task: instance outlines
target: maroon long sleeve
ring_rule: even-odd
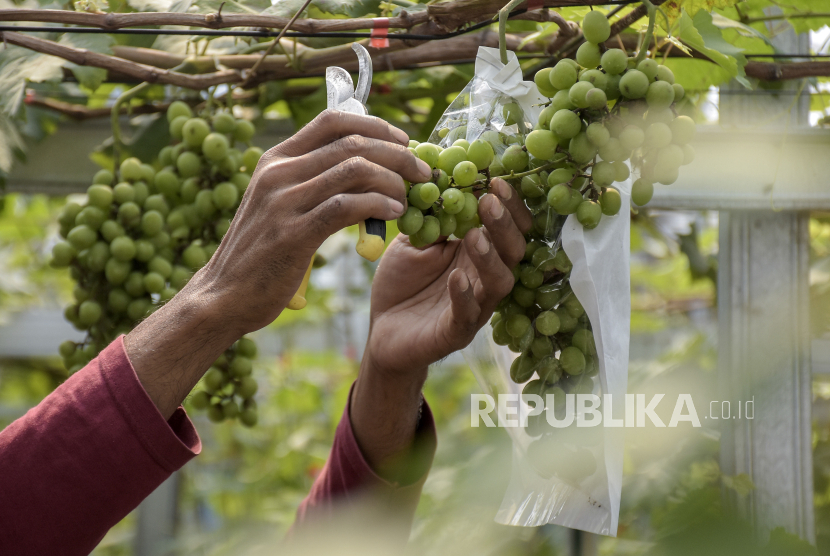
[[[74,375],[39,404],[0,433],[0,554],[11,556],[58,554],[68,556],[87,555],[108,531],[176,470],[200,452],[202,442],[184,410],[180,407],[167,422],[145,392],[124,350],[122,337],[111,344],[92,362]],[[337,431],[329,461],[300,510],[298,522],[302,522],[309,508],[326,508],[337,500],[349,500],[349,493],[373,485],[405,500],[412,500],[414,488],[419,493],[423,480],[410,487],[399,489],[379,479],[370,469],[361,455],[349,423],[348,409]],[[425,407],[421,436],[435,440],[430,411]]]

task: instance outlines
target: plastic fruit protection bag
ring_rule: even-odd
[[[492,324],[484,327],[463,353],[483,390],[497,406],[486,410],[494,424],[504,427],[513,440],[513,463],[509,485],[495,519],[500,523],[521,526],[536,526],[552,523],[605,535],[616,535],[622,478],[623,436],[621,427],[609,427],[611,416],[619,426],[627,384],[630,309],[629,262],[630,219],[626,210],[604,219],[595,229],[584,229],[573,214],[563,217],[548,207],[545,195],[533,193],[533,187],[543,187],[545,174],[508,180],[519,190],[534,216],[534,240],[520,269],[528,272],[528,282],[517,273],[517,288],[501,304]],[[496,156],[487,177],[511,174],[502,165],[510,150],[522,147],[523,137],[534,128],[547,99],[540,95],[534,83],[522,80],[522,70],[514,53],[508,52],[508,65],[501,64],[498,49],[480,47],[476,61],[474,77],[443,114],[429,140],[446,148],[462,138],[470,143],[478,139],[492,143]],[[509,314],[525,313],[532,325],[519,338],[504,333]],[[623,208],[629,205],[631,182],[618,183]],[[535,290],[528,287],[533,274],[545,277]],[[529,159],[529,169],[539,168],[544,162]],[[513,399],[504,396],[504,408],[499,408],[499,395],[512,394]],[[477,426],[490,426],[484,418]],[[542,411],[544,405],[552,406],[551,411]],[[486,409],[482,400],[478,409]]]

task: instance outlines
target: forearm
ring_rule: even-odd
[[[170,417],[214,361],[242,334],[227,317],[220,294],[211,288],[201,274],[197,274],[188,286],[177,295],[166,305],[154,313],[127,335],[124,341],[126,352],[144,389],[166,419]]]
[[[356,439],[366,460],[375,472],[384,479],[397,482],[406,482],[412,466],[420,468],[413,459],[414,442],[422,403],[422,388],[427,376],[427,368],[391,372],[381,370],[373,363],[371,355],[367,354],[362,361],[360,372],[352,393],[350,418]]]

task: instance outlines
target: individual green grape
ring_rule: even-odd
[[[646,94],[649,88],[649,78],[643,72],[636,70],[629,70],[620,78],[619,88],[623,96],[629,99],[636,99],[643,98]]]
[[[534,290],[540,286],[544,279],[544,274],[539,270],[529,265],[522,267],[520,274],[520,280],[523,285],[528,288]]]
[[[604,91],[597,88],[595,88],[588,91],[585,97],[585,102],[588,108],[599,110],[607,108],[608,98]]]
[[[231,134],[235,130],[236,124],[235,118],[230,114],[226,112],[220,112],[213,116],[212,121],[213,126],[216,131],[223,134]]]
[[[506,125],[513,125],[522,120],[523,118],[523,113],[521,109],[517,103],[513,102],[510,102],[503,105],[502,112]]]
[[[515,359],[511,365],[510,372],[511,379],[518,384],[522,384],[527,381],[533,376],[534,370],[534,363],[532,357],[525,355],[521,355]]]
[[[90,186],[87,190],[88,199],[91,206],[106,210],[108,210],[112,203],[114,194],[112,188],[107,185],[96,184]]]
[[[551,106],[556,113],[563,110],[571,110],[577,107],[570,101],[569,88],[567,89],[558,91],[551,100]],[[551,127],[549,128],[553,131],[557,131]]]
[[[99,321],[103,313],[102,307],[96,301],[88,300],[81,303],[78,310],[78,318],[80,323],[86,327],[93,325]]]
[[[662,168],[672,170],[678,169],[683,163],[684,159],[684,153],[682,147],[675,144],[671,144],[657,151],[657,162],[654,169]]]
[[[182,266],[176,265],[173,268],[169,278],[172,286],[180,291],[184,287],[192,276],[192,272],[188,269]]]
[[[263,155],[263,150],[256,146],[252,146],[245,150],[242,156],[242,163],[248,173],[252,173]]]
[[[237,354],[243,357],[250,359],[256,358],[257,354],[257,346],[255,342],[249,338],[243,337],[237,341],[236,346],[236,350]]]
[[[575,137],[581,129],[582,122],[578,115],[568,110],[561,110],[555,113],[551,121],[551,131],[555,133],[558,137],[569,139]]]
[[[230,182],[235,185],[239,194],[239,198],[243,196],[250,182],[251,176],[246,173],[241,172],[237,172],[230,178]]]
[[[572,267],[572,263],[563,249],[559,249],[556,254],[554,258],[555,265],[557,270],[561,272],[566,273],[570,271]]]
[[[624,181],[628,179],[630,175],[630,170],[628,166],[625,162],[621,161],[616,161],[612,163],[615,173],[615,181],[620,182]]]
[[[94,176],[92,182],[93,185],[111,185],[114,179],[113,173],[109,170],[105,169],[100,169]]]
[[[255,128],[254,124],[247,120],[237,120],[235,129],[233,134],[236,141],[247,144],[252,138],[255,132]]]
[[[653,184],[645,179],[643,178],[638,178],[632,185],[632,189],[631,198],[634,203],[639,206],[644,206],[650,201],[653,195]]]
[[[166,279],[171,277],[173,272],[173,267],[170,262],[161,256],[155,256],[148,262],[148,271],[159,274],[162,278]]]
[[[193,115],[191,108],[187,104],[182,101],[176,101],[173,102],[169,105],[167,110],[166,115],[168,122],[174,121],[177,117],[181,117],[183,116],[189,118]]]
[[[513,339],[506,331],[505,326],[505,322],[502,320],[493,325],[493,334],[492,334],[494,342],[498,345],[506,346]]]
[[[423,183],[420,189],[420,195],[421,199],[426,205],[430,206],[437,201],[440,195],[440,191],[437,185],[431,182]]]
[[[424,216],[424,223],[420,230],[418,230],[418,238],[425,246],[435,242],[441,234],[441,223],[435,216]]]
[[[132,260],[135,256],[136,250],[134,241],[130,238],[125,236],[121,236],[113,240],[111,244],[111,254],[116,260],[124,262]]]
[[[144,276],[143,281],[144,286],[147,292],[152,293],[160,293],[164,289],[165,285],[165,281],[163,277],[157,273],[153,272],[149,272]]]
[[[440,236],[449,236],[454,233],[457,226],[457,220],[455,215],[447,213],[447,212],[443,210],[438,213],[438,218],[440,226]]]
[[[568,166],[561,168],[557,168],[548,175],[547,184],[552,187],[558,184],[570,182],[574,177],[576,172],[573,167]]]
[[[576,83],[577,79],[577,70],[569,63],[565,60],[560,60],[552,69],[549,76],[549,82],[553,88],[561,90],[566,90]]]
[[[134,201],[139,207],[143,206],[143,205],[150,194],[148,186],[142,181],[138,181],[133,184],[135,195]]]
[[[399,230],[406,235],[411,236],[417,233],[421,228],[424,222],[424,216],[421,210],[411,205],[402,216],[398,218],[397,223]]]
[[[679,101],[683,99],[685,95],[685,90],[682,85],[678,84],[679,83],[674,83],[672,86],[674,90],[675,96],[675,102]]]
[[[524,176],[520,183],[520,189],[525,196],[532,199],[533,198],[541,197],[545,195],[544,189],[541,186],[541,182],[538,174],[534,174],[532,175]]]
[[[206,121],[198,117],[192,117],[184,125],[182,129],[182,138],[187,146],[193,148],[201,148],[204,140],[210,132],[210,127]]]
[[[580,81],[573,85],[569,90],[569,99],[577,108],[588,108],[587,95],[594,87],[590,82]]]
[[[69,265],[77,254],[76,248],[68,242],[64,241],[60,241],[53,246],[51,265],[56,268],[67,268]]]
[[[433,181],[438,187],[440,193],[442,193],[448,189],[450,185],[450,179],[448,174],[444,171],[439,169],[433,171]]]
[[[586,362],[584,354],[576,347],[570,346],[563,349],[560,354],[559,360],[563,370],[569,375],[573,376],[581,374],[585,370]]]
[[[576,319],[580,318],[585,313],[584,308],[581,303],[575,295],[571,295],[564,301],[563,305],[567,311],[569,315]]]
[[[518,314],[509,316],[505,322],[506,330],[511,337],[516,338],[520,338],[530,329],[531,323],[530,319],[525,314]]]
[[[197,215],[203,218],[209,218],[214,215],[216,211],[216,207],[213,200],[213,192],[210,190],[200,190],[196,197],[195,206]]]
[[[190,203],[194,202],[197,195],[200,190],[200,185],[199,187],[200,180],[196,177],[191,177],[183,181],[180,192],[181,201],[184,203]]]
[[[596,202],[587,200],[581,202],[576,212],[578,221],[587,229],[591,229],[596,228],[600,221],[602,214],[601,206]]]
[[[449,175],[452,175],[453,171],[458,164],[467,160],[467,151],[460,146],[450,146],[439,153],[438,157],[437,168],[445,172]]]
[[[455,146],[463,148],[466,154],[467,149],[468,149],[470,144],[467,140],[462,138],[463,139],[458,139],[453,142],[451,146]]]
[[[549,338],[542,336],[534,339],[531,345],[530,349],[535,359],[539,360],[544,358],[553,354],[553,346]]]
[[[97,231],[106,219],[106,216],[102,210],[93,206],[85,206],[77,216],[75,222],[76,225],[86,225]]]
[[[80,225],[72,228],[67,237],[68,242],[79,252],[90,247],[95,243],[97,235],[96,231],[86,225]]]
[[[412,185],[409,192],[407,196],[408,201],[410,205],[416,207],[421,210],[425,211],[429,209],[431,205],[425,202],[420,194],[421,190],[424,185],[423,183],[418,183]]]
[[[443,212],[452,215],[457,215],[464,207],[464,194],[460,191],[454,188],[450,188],[442,193],[443,204],[442,202]]]
[[[213,203],[216,208],[220,210],[232,209],[238,203],[239,192],[236,186],[230,182],[222,182],[213,189],[212,196]]]
[[[205,250],[200,246],[195,243],[191,243],[182,253],[182,262],[194,271],[201,268],[206,264],[208,259]]]
[[[119,171],[122,180],[130,181],[132,182],[141,180],[142,176],[141,164],[140,160],[134,157],[131,157],[126,159],[121,163]]]
[[[183,130],[184,126],[191,118],[188,116],[179,116],[169,123],[168,131],[171,137],[176,140],[183,140]]]
[[[169,206],[163,195],[159,194],[154,194],[149,196],[148,196],[143,205],[144,211],[155,211],[159,213],[164,217],[165,217],[169,214],[170,210]]]
[[[560,330],[560,320],[556,313],[548,310],[541,313],[537,316],[535,323],[536,330],[541,334],[548,336],[553,336]]]
[[[219,162],[227,156],[230,145],[226,136],[220,133],[213,132],[208,134],[203,140],[201,147],[203,155],[210,161],[215,162]]]
[[[186,179],[192,177],[196,176],[202,172],[202,163],[200,157],[193,152],[185,151],[179,155],[176,161],[176,167],[180,176]]]
[[[554,308],[561,298],[561,290],[556,286],[552,284],[544,285],[536,290],[536,303],[541,308],[546,311]],[[556,260],[555,255],[554,257],[554,263]]]
[[[606,74],[597,69],[589,69],[581,72],[578,80],[582,82],[587,82],[592,84],[596,88],[603,90],[605,89],[607,82]]]
[[[604,192],[600,196],[599,200],[603,214],[609,216],[613,216],[619,213],[622,203],[620,194],[618,190],[613,188],[606,188]]]
[[[567,214],[569,203],[571,196],[571,189],[565,184],[557,184],[549,190],[547,198],[548,203],[558,214]]]
[[[624,50],[613,48],[603,53],[601,57],[601,65],[607,74],[616,75],[622,74],[627,69],[628,57]]]
[[[671,143],[673,137],[672,132],[669,126],[660,122],[649,124],[645,131],[645,139],[644,143],[646,147],[657,149],[667,146]]]
[[[605,42],[610,36],[610,25],[606,17],[602,12],[596,11],[589,11],[583,19],[581,27],[585,39],[591,43],[597,44]]]
[[[672,85],[665,81],[655,81],[650,84],[646,96],[646,100],[650,108],[659,109],[669,107],[674,101],[674,90]]]
[[[571,344],[576,347],[586,355],[592,355],[595,351],[595,346],[593,334],[589,329],[580,329],[575,332],[572,337]]]
[[[511,295],[514,300],[520,307],[528,308],[535,304],[535,291],[520,284],[515,284],[513,289]]]
[[[110,256],[110,249],[108,244],[102,241],[97,241],[91,248],[90,246],[87,256],[87,267],[93,272],[101,272],[104,270],[106,263]]]
[[[75,354],[77,347],[76,343],[70,340],[62,342],[59,346],[59,354],[64,358],[68,358]]]
[[[694,139],[696,132],[696,127],[694,122],[689,116],[682,115],[675,118],[669,125],[672,137],[672,142],[679,145],[685,145]]]
[[[590,42],[584,42],[578,49],[576,53],[576,62],[582,67],[590,69],[596,68],[600,65],[601,57],[599,48],[597,45]]]
[[[472,142],[467,150],[467,159],[475,165],[477,170],[481,171],[489,167],[492,163],[495,157],[495,153],[493,147],[489,142],[479,139]]]
[[[634,125],[627,125],[622,131],[619,136],[619,140],[623,148],[629,151],[632,151],[642,145],[645,140],[645,135],[642,129]]]
[[[602,161],[595,164],[592,169],[592,177],[594,184],[600,187],[606,187],[615,181],[616,173],[614,166],[610,163],[605,161]]]
[[[230,363],[229,368],[230,375],[236,378],[241,378],[252,375],[253,367],[251,360],[244,356],[237,354]]]
[[[462,222],[467,222],[476,218],[478,214],[478,199],[471,193],[463,193],[464,199],[463,208],[455,215],[458,223],[460,228]]]
[[[589,124],[586,130],[586,134],[590,142],[596,147],[600,147],[607,143],[610,138],[611,138],[609,130],[600,122],[594,122]]]
[[[441,150],[439,146],[431,143],[420,143],[415,149],[417,154],[420,159],[427,163],[430,167],[434,168],[438,166],[439,157]]]
[[[144,285],[143,277],[144,275],[138,271],[130,272],[126,280],[123,284],[124,291],[132,297],[140,297],[146,293],[146,289]]]
[[[208,417],[211,422],[218,423],[222,422],[225,418],[224,412],[221,404],[212,404],[208,409],[207,413]]]
[[[538,240],[534,239],[526,243],[525,253],[523,257],[523,261],[531,261],[534,253],[539,249],[544,247],[545,245],[544,243]]]
[[[525,144],[528,153],[532,156],[541,160],[548,160],[552,158],[556,152],[558,145],[558,138],[553,132],[545,130],[534,130],[525,137]]]
[[[106,240],[110,242],[117,237],[124,235],[125,231],[123,227],[117,222],[113,220],[106,220],[102,225],[100,230],[101,234]]]
[[[164,219],[161,213],[155,210],[151,210],[146,212],[145,212],[141,218],[141,229],[144,234],[149,237],[155,236],[157,234],[161,231],[164,224]]]
[[[551,85],[550,78],[550,73],[552,72],[552,68],[543,68],[534,75],[534,81],[540,93],[548,98],[554,96],[557,91],[557,89]]]
[[[122,182],[116,185],[113,189],[113,195],[116,203],[121,204],[133,201],[135,198],[135,189],[130,183]]]
[[[571,139],[568,149],[569,152],[574,161],[580,164],[584,164],[590,162],[598,152],[595,148],[588,139],[586,133],[581,132]]]
[[[155,188],[163,195],[170,199],[175,199],[178,195],[181,185],[181,183],[176,173],[169,168],[164,168],[155,175],[154,182]]]
[[[664,81],[670,84],[675,84],[675,77],[671,69],[666,66],[662,65],[658,65],[657,68],[656,78],[660,81]]]
[[[658,70],[658,65],[656,61],[650,58],[646,58],[638,63],[637,70],[645,74],[649,81],[650,82],[654,81],[657,76]]]
[[[506,149],[501,158],[501,161],[505,169],[509,172],[521,172],[527,167],[529,160],[527,152],[520,145],[512,145]]]

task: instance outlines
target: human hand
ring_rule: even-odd
[[[213,290],[225,295],[228,324],[237,326],[240,334],[261,328],[274,320],[286,306],[297,290],[314,252],[330,234],[371,217],[386,220],[397,218],[403,210],[406,193],[403,180],[422,181],[430,177],[430,168],[407,150],[408,138],[406,133],[377,118],[326,110],[295,135],[267,151],[261,159],[230,228],[212,259],[194,278],[193,284],[208,282]]]

